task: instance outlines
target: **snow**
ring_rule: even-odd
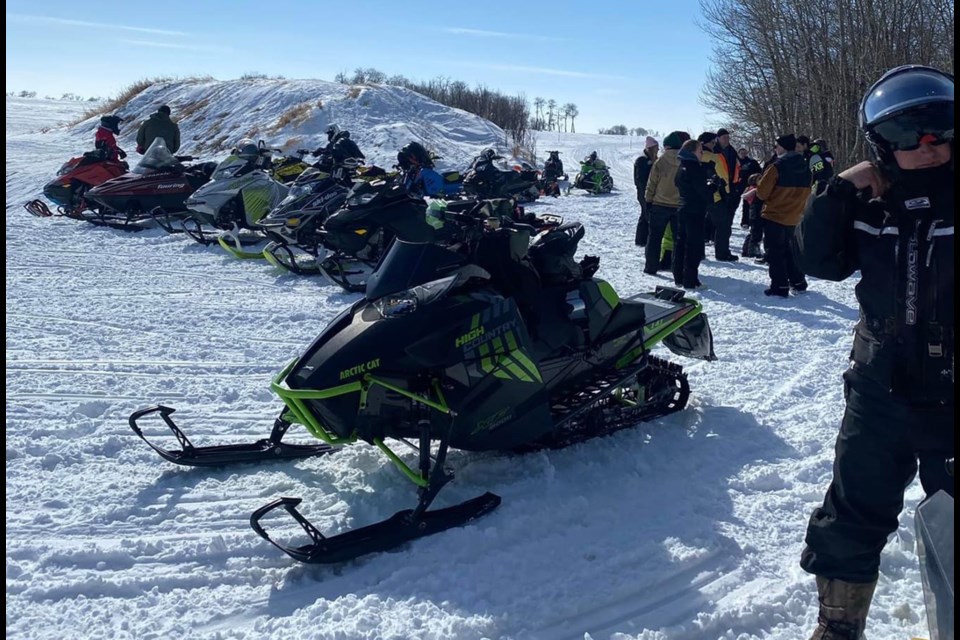
[[[767,271],[751,262],[704,262],[700,298],[711,319],[719,362],[684,361],[693,393],[687,410],[618,434],[565,449],[521,456],[451,452],[456,478],[439,496],[441,507],[491,491],[504,497],[499,509],[471,524],[339,566],[301,566],[255,535],[247,523],[252,510],[281,495],[301,496],[303,513],[326,532],[367,524],[414,504],[414,489],[378,451],[360,444],[328,458],[217,470],[176,468],[160,459],[126,425],[130,412],[157,402],[172,406],[194,444],[248,442],[266,436],[281,403],[267,390],[271,376],[303,348],[353,298],[315,279],[283,275],[257,261],[243,261],[156,231],[128,234],[61,219],[35,219],[20,209],[60,164],[92,143],[91,123],[39,133],[36,129],[75,118],[85,104],[7,98],[6,419],[7,636],[16,638],[423,639],[462,638],[664,640],[803,639],[816,623],[813,579],[797,567],[807,516],[820,501],[830,479],[833,444],[843,408],[841,381],[857,313],[852,283],[812,282],[808,293],[774,301],[762,295]],[[300,126],[290,125],[268,140],[274,145],[300,134],[319,145],[329,108],[374,160],[387,162],[410,135],[421,135],[457,165],[502,134],[493,126],[397,89],[367,90],[355,101],[327,83],[254,81],[229,91],[210,82],[158,87],[129,108],[143,116],[161,99],[179,111],[190,95],[224,95],[183,128],[188,151],[208,136],[225,102],[234,105],[230,133],[276,121],[291,103],[323,99],[326,106]],[[601,274],[625,296],[671,281],[642,274],[642,253],[632,245],[637,208],[631,175],[643,138],[570,134],[539,134],[538,149],[559,149],[572,176],[578,159],[595,149],[611,168],[618,189],[606,196],[573,195],[539,202],[530,208],[583,221],[588,229],[581,253],[601,255]],[[875,639],[927,635],[913,531],[913,514],[922,492],[916,483],[909,488],[900,528],[883,553],[881,578],[867,633]],[[278,518],[272,523],[280,536],[294,532]],[[129,150],[132,126],[120,140]]]

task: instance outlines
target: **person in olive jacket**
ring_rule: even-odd
[[[137,152],[141,154],[145,153],[155,139],[159,137],[164,139],[167,148],[171,153],[175,153],[179,150],[181,142],[179,125],[170,118],[171,111],[169,106],[163,105],[139,126],[136,139]]]
[[[855,328],[850,368],[844,373],[846,407],[836,442],[833,477],[822,504],[810,517],[800,564],[805,571],[815,575],[820,607],[814,640],[861,638],[879,575],[882,549],[897,528],[906,488],[917,475],[927,497],[941,491],[954,495],[954,480],[945,463],[955,457],[954,375],[955,339],[954,263],[955,174],[954,159],[954,76],[927,67],[910,65],[889,70],[867,91],[860,106],[860,124],[876,162],[862,162],[832,178],[820,194],[810,198],[796,235],[799,264],[810,276],[841,282],[859,271],[856,290],[861,317]]]

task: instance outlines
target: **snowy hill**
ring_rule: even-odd
[[[8,100],[6,286],[6,524],[7,636],[12,638],[436,640],[493,638],[555,640],[804,640],[816,621],[813,580],[797,567],[806,520],[830,481],[833,444],[843,407],[841,380],[857,314],[852,283],[811,282],[810,292],[784,300],[763,297],[766,269],[751,262],[704,262],[700,298],[713,326],[719,362],[682,362],[690,377],[691,401],[686,411],[569,449],[522,456],[452,452],[456,479],[439,495],[438,508],[491,491],[504,497],[500,508],[472,524],[340,566],[300,566],[252,533],[247,522],[252,510],[281,495],[301,496],[303,514],[330,534],[379,520],[415,503],[411,485],[375,449],[360,444],[328,458],[210,471],[181,469],[166,463],[131,433],[125,419],[133,410],[159,402],[173,407],[195,445],[249,441],[266,436],[281,404],[268,389],[271,376],[300,352],[352,297],[313,279],[280,274],[257,261],[234,261],[221,251],[152,232],[131,235],[60,219],[34,219],[19,208],[58,164],[93,140],[89,127],[15,134],[76,116],[69,107]],[[586,223],[581,252],[601,256],[600,273],[624,296],[671,282],[642,274],[643,258],[632,242],[637,209],[631,174],[641,140],[611,136],[539,134],[538,149],[559,149],[569,172],[592,149],[610,164],[618,189],[608,196],[573,195],[539,202],[530,208]],[[910,487],[900,528],[883,554],[881,580],[867,633],[874,639],[926,636],[912,518],[922,492]],[[409,122],[379,120],[358,102],[322,97],[367,150],[435,126],[439,150],[452,154],[498,132],[467,117],[448,121],[415,113],[416,97],[388,90],[368,94],[371,104],[409,104]],[[136,106],[142,116],[162,100],[182,111],[176,96],[217,90],[202,84],[159,90]],[[327,108],[275,135],[270,143],[323,130]],[[236,130],[256,105],[253,98],[225,96],[236,109]],[[319,98],[306,82],[282,104]],[[249,83],[265,102],[278,91],[268,81]],[[204,106],[208,132],[227,104]],[[287,107],[270,106],[272,119]]]
[[[135,96],[115,113],[125,118],[119,144],[129,152],[135,148],[135,137],[138,125],[162,104],[167,104],[182,129],[182,153],[209,156],[223,155],[242,138],[261,139],[271,146],[290,153],[298,148],[314,149],[326,143],[325,130],[332,123],[348,130],[370,161],[389,167],[395,162],[397,150],[408,141],[417,140],[430,149],[442,149],[448,162],[461,167],[486,146],[504,147],[506,136],[500,128],[475,115],[445,106],[407,89],[390,86],[357,87],[318,80],[286,80],[254,79],[225,81],[214,80],[158,82]],[[71,128],[70,136],[91,141],[98,120],[94,117]]]

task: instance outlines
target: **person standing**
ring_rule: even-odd
[[[810,153],[809,164],[813,182],[812,186],[814,193],[819,193],[827,184],[834,175],[833,158],[824,139],[818,139],[813,141],[809,149]]]
[[[777,138],[775,150],[778,157],[764,172],[758,183],[757,196],[763,201],[762,216],[764,223],[764,245],[771,283],[769,288],[764,291],[765,295],[787,297],[791,289],[800,293],[808,288],[803,273],[797,265],[791,247],[796,225],[800,222],[807,199],[810,194],[810,174],[807,162],[801,154],[796,151],[796,137],[792,134],[784,134]]]
[[[859,108],[859,124],[875,159],[844,170],[807,204],[796,238],[801,268],[812,276],[840,282],[860,271],[856,292],[861,314],[855,329],[850,368],[844,374],[845,411],[836,442],[833,476],[822,505],[811,514],[800,563],[804,570],[816,576],[819,605],[818,625],[810,640],[852,640],[862,635],[879,575],[881,551],[897,527],[906,488],[917,475],[927,497],[942,489],[953,497],[954,481],[944,464],[955,455],[954,398],[954,257],[955,178],[954,157],[954,76],[929,67],[910,65],[888,70],[866,93]]]
[[[679,166],[675,179],[680,199],[680,207],[678,213],[677,236],[674,243],[673,256],[673,271],[675,284],[686,289],[694,289],[702,286],[697,273],[704,255],[704,245],[703,238],[705,221],[708,207],[713,204],[713,194],[708,185],[709,174],[707,166],[703,162],[702,144],[698,141],[690,140],[684,142],[678,154]]]
[[[730,143],[730,133],[724,128],[720,128],[717,132],[717,140],[714,150],[721,158],[727,172],[727,193],[725,197],[725,203],[728,210],[729,224],[731,228],[741,202],[740,198],[745,189],[746,182],[740,171],[740,164],[737,151]],[[727,252],[729,254],[729,237],[727,243],[728,247]]]
[[[729,187],[731,180],[726,160],[717,148],[717,135],[711,132],[704,132],[698,138],[702,145],[702,152],[703,162],[711,166],[707,172],[713,176],[708,182],[708,186],[713,193],[713,202],[708,208],[708,220],[712,222],[715,260],[736,262],[739,258],[731,253],[729,244],[731,235],[733,217],[728,203]]]
[[[664,153],[656,161],[652,167],[644,194],[647,210],[649,214],[649,233],[645,247],[645,262],[643,272],[652,275],[656,275],[660,262],[661,247],[665,229],[670,225],[672,233],[676,237],[677,213],[680,203],[675,178],[679,165],[677,154],[684,141],[689,140],[689,134],[681,131],[673,131],[664,138]]]
[[[749,156],[747,149],[742,147],[738,151],[738,159],[740,170],[740,179],[744,186],[744,192],[749,188],[751,176],[761,174],[761,168],[759,162]],[[749,208],[748,204],[744,199],[740,223],[741,228],[748,228],[750,225]],[[743,199],[741,193],[741,200]]]
[[[157,137],[163,138],[170,153],[174,154],[179,150],[181,142],[179,125],[170,118],[171,110],[168,105],[162,105],[141,124],[137,133],[136,141],[138,153],[143,155]]]
[[[652,136],[646,136],[643,153],[636,159],[633,170],[634,178],[640,209],[640,214],[635,233],[635,245],[640,246],[645,246],[649,231],[649,213],[646,208],[645,190],[651,171],[659,152],[659,143]]]

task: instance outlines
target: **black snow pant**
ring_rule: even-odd
[[[651,275],[656,274],[660,263],[661,248],[664,232],[669,224],[674,238],[677,234],[677,208],[653,204],[649,212],[649,234],[645,247],[645,261],[644,272]]]
[[[698,270],[705,253],[704,246],[704,238],[705,216],[702,209],[694,212],[681,210],[677,216],[678,221],[676,234],[674,238],[673,261],[673,269],[674,281],[676,285],[694,289],[699,283]]]
[[[755,245],[760,246],[763,240],[764,234],[764,220],[758,215],[752,215],[750,222],[750,231],[749,235],[750,243]]]
[[[805,276],[796,263],[791,245],[794,240],[795,227],[780,224],[764,218],[764,245],[771,283],[771,289],[779,291],[788,291],[791,286],[798,286],[806,283]]]
[[[649,234],[649,214],[646,202],[642,199],[642,191],[640,191],[641,197],[639,200],[640,210],[640,216],[636,227],[635,238],[635,244],[638,246],[646,246],[647,239]]]
[[[904,507],[904,491],[919,471],[921,486],[928,497],[942,489],[954,496],[954,479],[946,471],[945,460],[955,456],[954,406],[917,406],[895,399],[879,385],[860,379],[852,368],[845,376],[846,408],[836,443],[833,478],[823,503],[810,517],[800,564],[805,571],[828,578],[857,583],[870,583],[878,578],[881,553],[889,535],[898,528],[898,516]]]
[[[713,224],[713,234],[715,258],[719,259],[725,259],[731,257],[730,244],[730,239],[732,230],[733,214],[725,200],[714,203],[708,208],[708,213]]]

